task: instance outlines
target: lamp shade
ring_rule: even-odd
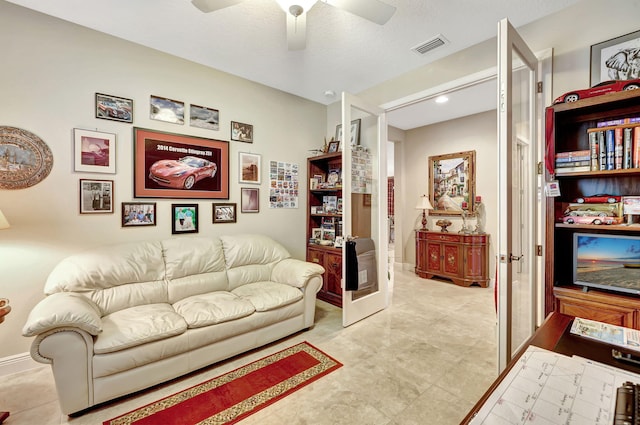
[[[425,195],[421,195],[419,199],[417,204],[415,208],[417,209],[426,210],[432,210],[433,208],[429,200],[429,197]]]
[[[10,225],[8,221],[0,209],[0,230],[2,229],[6,229],[10,227]]]

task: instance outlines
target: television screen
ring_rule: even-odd
[[[607,234],[592,234],[574,233],[574,249],[573,280],[575,284],[579,285],[635,294],[640,294],[640,236],[627,236]]]

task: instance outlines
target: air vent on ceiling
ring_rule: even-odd
[[[427,53],[431,51],[448,43],[448,41],[442,34],[438,34],[432,38],[412,48],[411,50],[417,53],[422,55]]]

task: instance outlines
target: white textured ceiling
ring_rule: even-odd
[[[381,26],[319,1],[307,14],[307,48],[299,51],[287,51],[284,12],[275,0],[251,0],[207,14],[203,13],[186,0],[9,0],[7,1],[174,55],[324,104],[334,103],[342,91],[357,93],[496,35],[496,22],[507,16],[515,28],[574,4],[577,0],[383,0],[398,9],[385,25]],[[441,33],[449,42],[423,56],[413,52],[411,48]],[[325,96],[327,90],[337,93],[336,97]]]

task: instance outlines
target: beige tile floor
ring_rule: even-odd
[[[419,279],[414,273],[396,269],[392,303],[389,308],[348,328],[341,328],[341,310],[323,302],[317,302],[316,325],[309,331],[299,333],[267,346],[149,390],[99,407],[79,417],[70,418],[60,412],[53,382],[48,366],[4,377],[0,382],[0,406],[12,413],[5,425],[51,425],[55,424],[94,425],[233,369],[299,342],[306,340],[343,363],[343,367],[242,421],[242,425],[334,425],[338,424],[423,425],[439,425],[458,424],[497,375],[495,359],[495,319],[492,288],[464,288],[445,281]]]

